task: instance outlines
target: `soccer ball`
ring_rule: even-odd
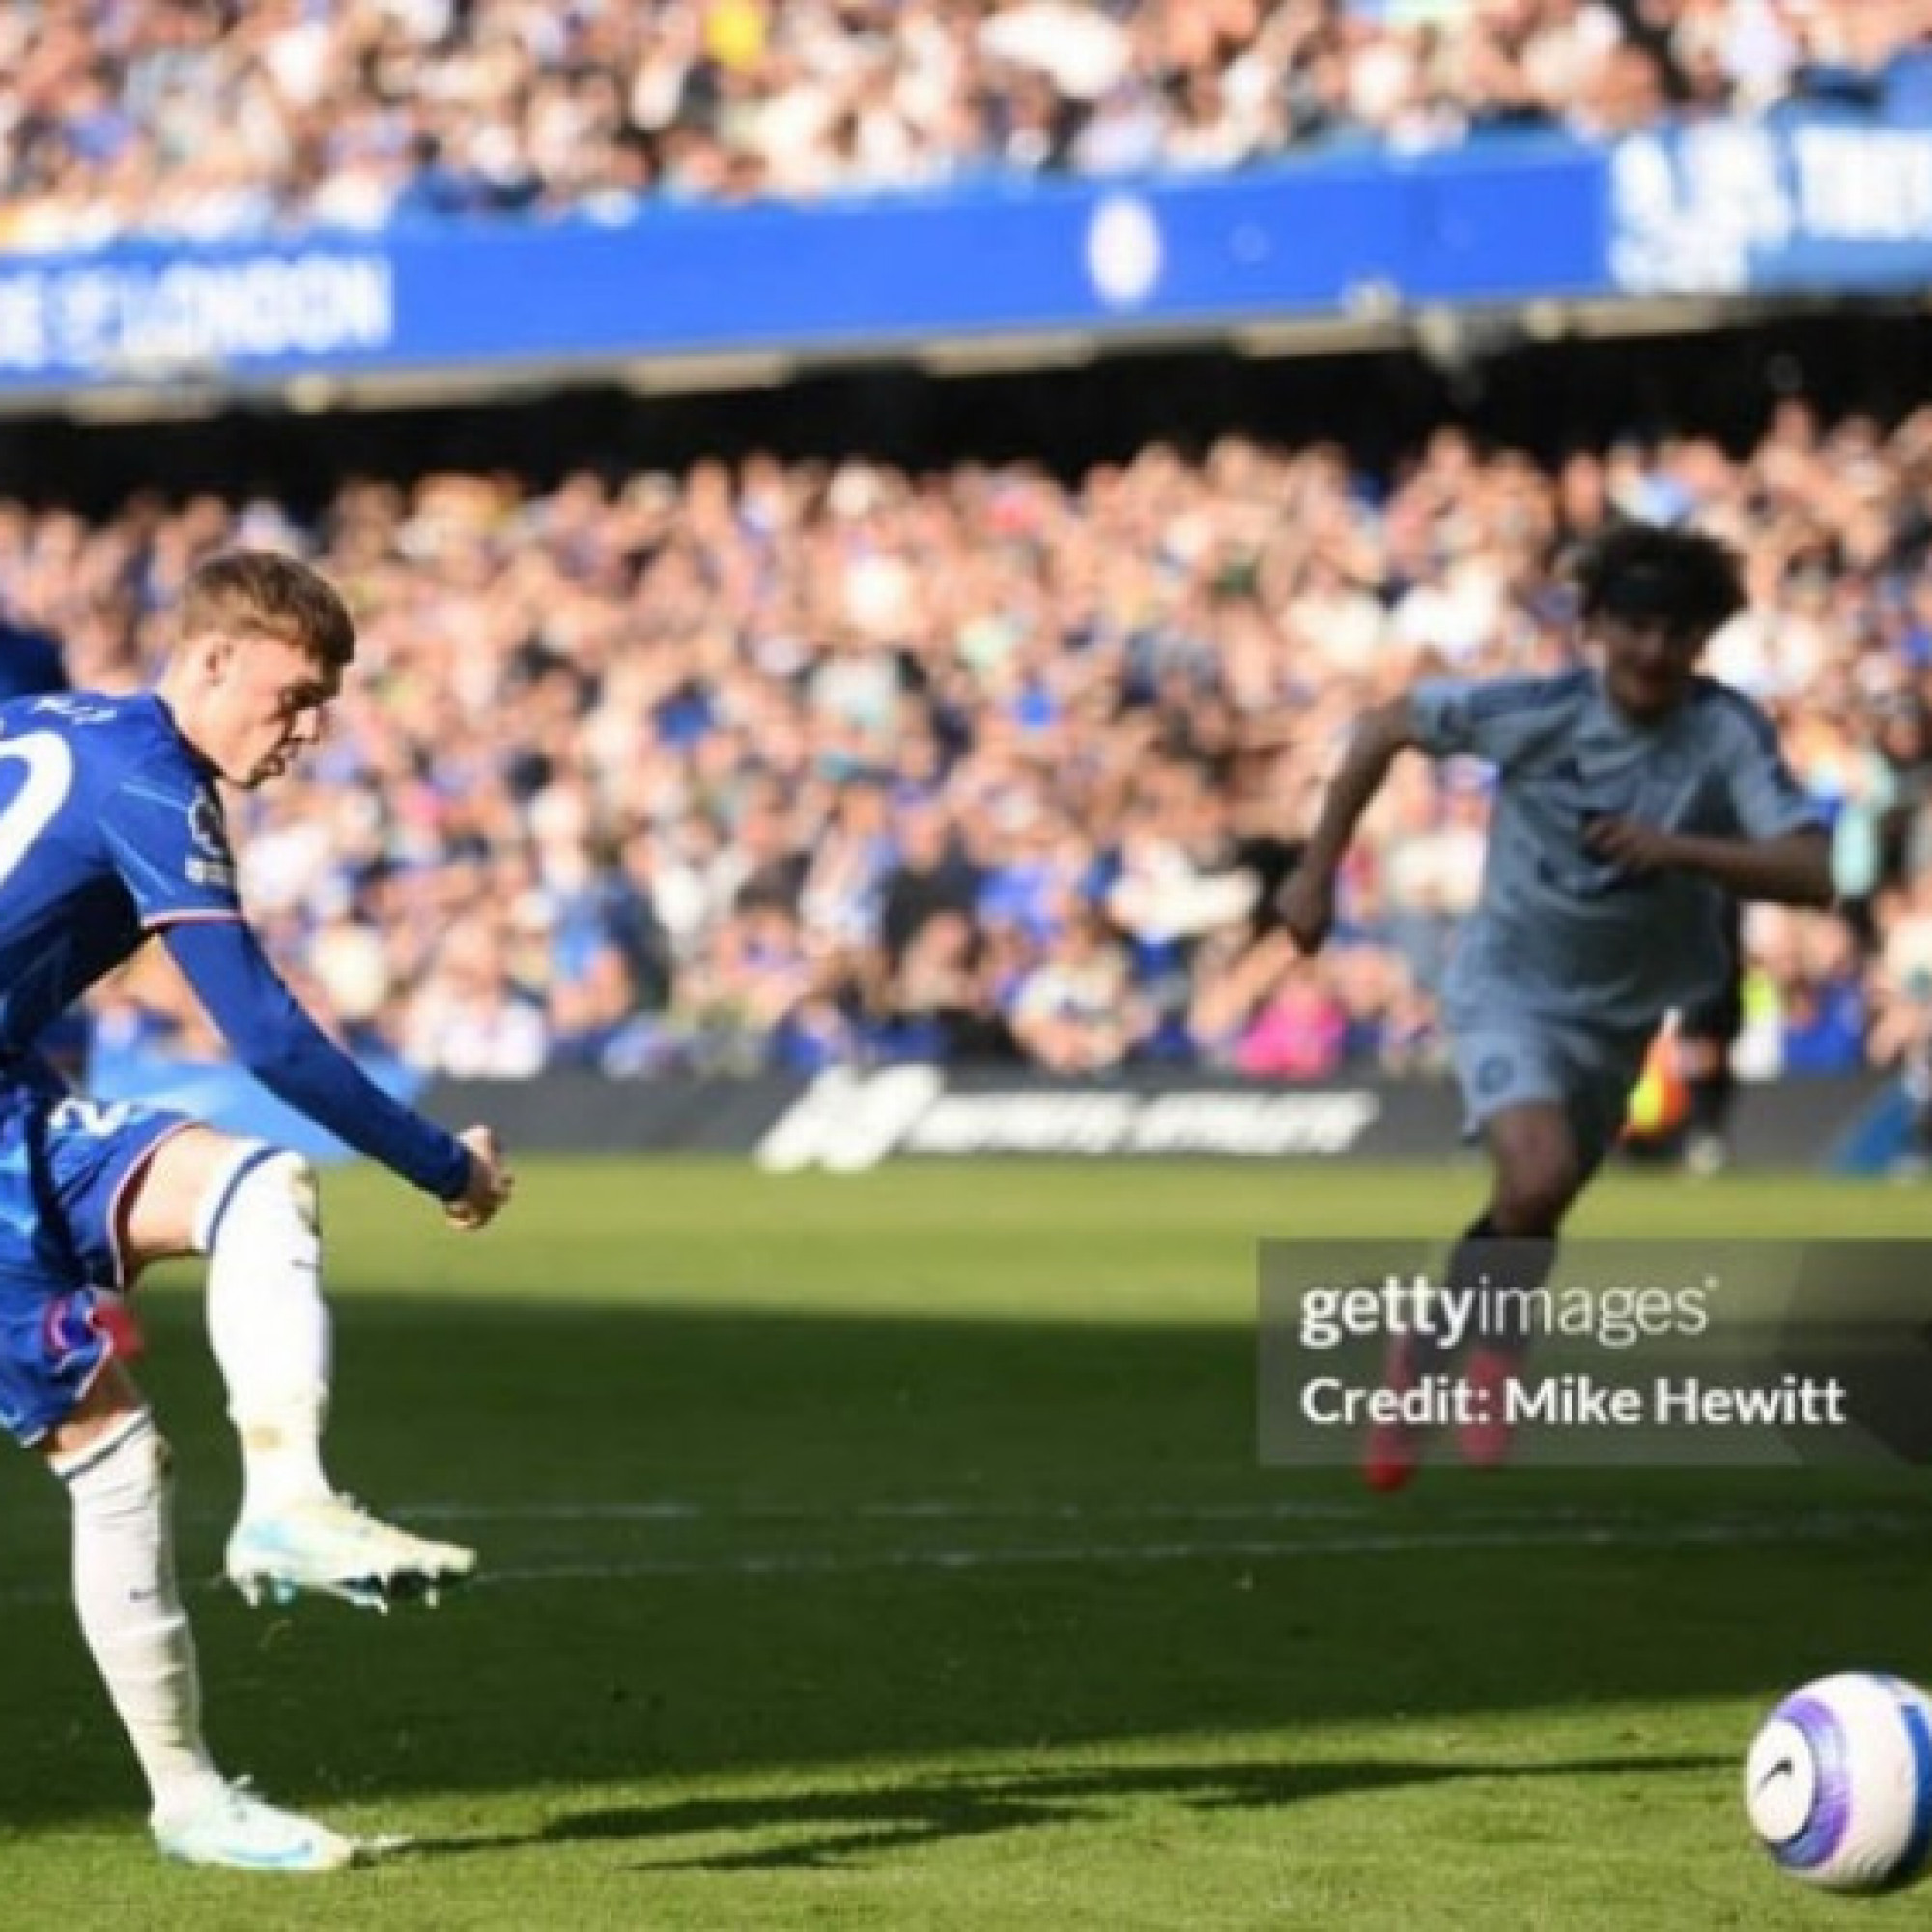
[[[1758,1840],[1784,1870],[1808,1883],[1835,1891],[1874,1891],[1904,1887],[1923,1874],[1932,1851],[1932,1699],[1911,1683],[1879,1673],[1844,1672],[1816,1680],[1792,1692],[1771,1713],[1753,1740],[1745,1768],[1745,1804]]]

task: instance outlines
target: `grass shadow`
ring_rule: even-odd
[[[315,1803],[681,1776],[1428,1717],[1763,1695],[1829,1667],[1897,1667],[1923,1647],[1926,1502],[1890,1490],[1890,1529],[1808,1542],[1777,1525],[1867,1494],[1819,1471],[1747,1477],[1623,1472],[1480,1486],[1430,1480],[1384,1509],[1360,1495],[1351,1473],[1264,1471],[1254,1464],[1252,1337],[1235,1327],[619,1307],[360,1293],[345,1313],[335,1439],[338,1472],[372,1502],[482,1545],[491,1584],[431,1615],[376,1621],[326,1604],[265,1618],[211,1593],[195,1596],[213,1731],[225,1761]],[[21,1823],[128,1803],[131,1776],[64,1601],[66,1517],[55,1488],[33,1470],[0,1490],[10,1583],[44,1580],[45,1595],[0,1603],[0,1689],[17,1743],[0,1762],[0,1818]],[[149,1378],[182,1466],[185,1569],[204,1577],[217,1565],[233,1460],[192,1298],[157,1301]],[[990,1787],[915,1784],[868,1819],[865,1798],[828,1793],[830,1837],[1010,1829],[1098,1794],[1023,1779]],[[1289,1803],[1323,1789],[1314,1766],[1175,1784],[1192,1802]],[[608,1829],[666,1835],[620,1806]],[[1753,1512],[1751,1535],[1702,1534]]]
[[[573,1811],[522,1837],[494,1835],[415,1842],[410,1852],[430,1857],[466,1855],[532,1844],[642,1844],[677,1838],[737,1838],[755,1842],[668,1858],[645,1858],[639,1868],[718,1873],[827,1869],[920,1850],[953,1840],[1100,1822],[1123,1805],[1151,1804],[1195,1812],[1272,1810],[1321,1799],[1452,1782],[1620,1776],[1729,1771],[1729,1758],[1678,1754],[1522,1762],[1507,1761],[1321,1760],[1298,1764],[1243,1761],[1144,1764],[1078,1772],[1042,1772],[981,1777],[925,1777],[855,1789],[847,1783],[798,1793],[691,1800],[661,1805],[622,1805]]]

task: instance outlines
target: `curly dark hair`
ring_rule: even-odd
[[[1708,636],[1745,606],[1739,557],[1729,546],[1707,534],[1633,522],[1618,525],[1591,544],[1579,556],[1573,569],[1585,620],[1602,613],[1661,616],[1674,625]]]

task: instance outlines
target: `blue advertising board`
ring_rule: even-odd
[[[1608,155],[1609,279],[1626,294],[1880,293],[1932,282],[1932,128],[1817,117],[1768,122],[1719,121],[1625,138]]]
[[[1583,293],[1603,282],[1601,157],[1565,142],[1536,141],[1473,147],[1412,161],[1340,157],[1206,181],[1037,185],[1018,189],[803,206],[650,207],[623,224],[456,223],[284,244],[171,250],[129,246],[67,257],[0,256],[0,386],[40,387],[203,376],[218,382],[328,373],[551,365],[675,355],[904,346],[1010,332],[1175,330],[1277,317]]]
[[[101,1101],[130,1100],[179,1110],[224,1132],[298,1151],[316,1161],[336,1161],[350,1158],[350,1151],[339,1140],[271,1094],[247,1072],[228,1060],[188,1059],[153,1050],[98,1048],[89,1058],[85,1085],[89,1096]],[[414,1103],[427,1083],[422,1075],[391,1057],[357,1056],[362,1071],[394,1098]]]
[[[1067,331],[1097,342],[1158,334],[1208,338],[1232,327],[1320,317],[1383,318],[1422,308],[1791,291],[1881,292],[1932,280],[1932,127],[1816,117],[1700,124],[1595,146],[1556,136],[1490,137],[1429,155],[1397,156],[1359,148],[1219,177],[1050,183],[826,203],[702,207],[651,203],[623,222],[458,221],[217,248],[126,245],[65,255],[0,254],[0,393],[198,381],[218,388],[271,384],[296,377],[603,367],[680,356],[906,352],[936,344]]]

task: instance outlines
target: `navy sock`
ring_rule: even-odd
[[[1451,1254],[1443,1279],[1445,1287],[1478,1293],[1476,1315],[1465,1337],[1466,1344],[1519,1356],[1526,1351],[1529,1341],[1524,1325],[1526,1295],[1500,1293],[1503,1290],[1525,1291],[1546,1287],[1557,1247],[1555,1236],[1507,1236],[1499,1232],[1487,1212],[1463,1233]]]

